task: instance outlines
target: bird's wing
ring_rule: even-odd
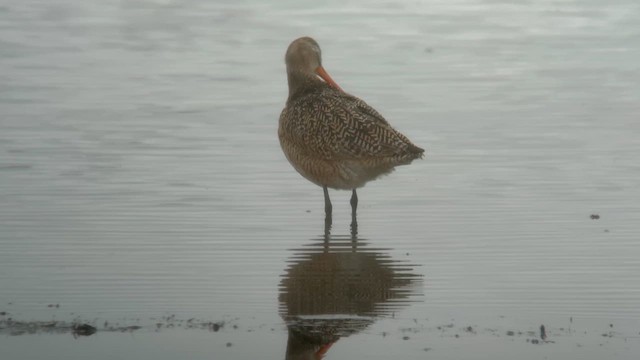
[[[380,158],[394,157],[405,155],[415,147],[406,137],[397,131],[374,109],[360,99],[342,92],[333,92],[331,96],[325,96],[323,101],[338,105],[333,106],[333,119],[334,127],[338,129],[336,140],[331,144],[334,152],[338,158],[347,159]]]
[[[288,131],[292,140],[308,152],[326,159],[339,160],[354,160],[368,158],[379,158],[401,156],[413,152],[423,151],[411,143],[406,137],[395,130],[389,124],[378,112],[363,101],[355,97],[336,90],[327,88],[319,94],[311,94],[298,99],[285,116],[295,120],[290,122]]]

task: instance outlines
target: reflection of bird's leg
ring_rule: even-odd
[[[358,198],[357,196],[356,189],[353,189],[352,194],[352,196],[350,202],[352,209],[352,213],[351,232],[352,236],[358,235],[357,234],[357,210]]]
[[[329,233],[331,228],[332,222],[332,205],[329,197],[328,190],[327,186],[323,186],[324,197],[325,203],[325,236],[328,236]]]
[[[356,252],[358,247],[357,225],[357,223],[354,218],[351,224],[351,245],[352,251]]]

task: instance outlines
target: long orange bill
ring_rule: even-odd
[[[341,91],[343,91],[340,87],[329,75],[324,69],[321,65],[315,71],[323,80],[331,86]]]

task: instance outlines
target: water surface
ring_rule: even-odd
[[[636,157],[640,152],[640,45],[639,4],[629,0],[606,3],[594,1],[375,1],[280,2],[271,4],[255,1],[27,1],[0,4],[0,313],[3,352],[11,359],[56,358],[117,358],[170,359],[189,351],[193,358],[247,359],[251,357],[284,358],[293,328],[325,329],[326,358],[499,358],[637,359],[640,325],[640,166]],[[364,99],[426,152],[428,156],[360,190],[358,247],[351,248],[349,192],[331,191],[334,209],[329,245],[325,244],[322,190],[299,176],[287,162],[277,143],[277,120],[287,94],[283,57],[289,42],[302,35],[312,35],[323,48],[323,65],[345,90]],[[41,336],[12,336],[6,318],[23,321],[86,321],[99,327],[96,336],[74,339],[67,331]],[[187,320],[226,323],[220,331],[186,327]],[[553,342],[531,347],[540,325],[545,324]],[[142,327],[135,332],[109,331],[103,323]],[[174,329],[157,329],[157,323],[174,324]],[[313,353],[323,345],[311,342]]]

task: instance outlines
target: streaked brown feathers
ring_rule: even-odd
[[[374,109],[360,99],[336,89],[317,79],[307,79],[303,91],[291,94],[280,117],[279,136],[282,147],[289,160],[302,175],[318,185],[342,189],[350,189],[362,186],[368,181],[390,172],[396,165],[403,165],[423,156],[424,150],[416,146],[403,135],[391,127],[387,121]]]

